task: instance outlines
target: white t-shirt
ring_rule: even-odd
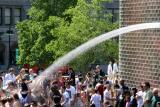
[[[109,93],[108,89],[104,89],[106,90],[103,92],[104,101],[105,101],[111,98],[111,94]]]
[[[101,95],[100,95],[96,93],[91,96],[91,100],[90,100],[92,104],[95,104],[95,107],[101,107],[101,103],[100,105],[101,99]]]
[[[144,93],[143,91],[138,91],[137,94],[138,97],[137,102],[138,106],[136,107],[142,107],[143,103],[143,99]]]
[[[66,91],[68,94],[71,102],[72,101],[74,100],[74,97],[76,93],[76,89],[72,86],[69,87],[71,88],[66,88]]]
[[[10,81],[15,82],[16,80],[16,76],[14,74],[8,73],[9,74],[5,74],[5,76],[3,78],[3,87],[7,87],[9,82],[12,82]]]
[[[76,91],[78,94],[78,88],[79,82],[79,78],[75,78],[76,87]]]
[[[113,73],[116,74],[114,73],[118,72],[118,68],[117,63],[114,63],[113,66]]]
[[[143,93],[142,99],[143,97],[143,102],[144,104],[146,94],[145,90]]]
[[[110,75],[112,74],[112,65],[110,64],[109,63],[107,71],[108,70],[107,72],[109,76]]]
[[[68,92],[65,91],[63,94],[64,102],[65,102],[64,107],[70,107],[70,99],[69,101],[70,98]]]

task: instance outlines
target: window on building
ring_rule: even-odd
[[[115,9],[113,13],[113,21],[115,22],[119,21],[119,10],[117,9]]]
[[[0,24],[2,24],[2,8],[0,8]]]
[[[5,23],[6,25],[10,25],[11,23],[11,9],[10,8],[6,8],[5,11]]]
[[[20,21],[21,21],[21,10],[22,9],[19,8],[15,9],[15,23],[16,23]]]
[[[3,43],[1,41],[0,44],[0,65],[3,65],[4,63],[4,56],[5,52],[4,54],[5,50],[5,47]]]

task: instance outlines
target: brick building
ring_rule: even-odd
[[[28,1],[30,0],[0,0],[0,69],[5,69],[11,65],[15,65],[15,58],[16,49],[18,46],[17,40],[17,36],[15,28],[15,24],[19,21],[21,21],[27,18],[27,14],[26,16],[27,11],[30,6],[29,2]]]
[[[147,30],[142,30],[124,34],[121,36],[119,41],[120,43],[120,53],[119,58],[120,56],[120,69],[122,78],[126,80],[127,81],[129,86],[134,86],[139,85],[140,82],[145,81],[149,81],[151,82],[153,87],[159,87],[160,83],[159,76],[160,78],[160,29],[152,29]],[[159,22],[160,20],[160,0],[121,0],[120,3],[120,21],[121,27],[136,24],[148,22]]]

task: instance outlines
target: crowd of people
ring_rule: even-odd
[[[160,98],[158,95],[158,88],[150,89],[150,82],[143,82],[136,86],[138,87],[129,87],[126,85],[124,80],[120,79],[117,66],[116,64],[112,64],[108,65],[108,75],[105,75],[98,64],[95,69],[86,73],[85,75],[81,74],[76,74],[72,68],[69,68],[65,75],[59,71],[55,77],[51,79],[46,77],[44,81],[41,81],[41,87],[39,91],[41,93],[40,95],[32,92],[30,85],[34,79],[41,73],[34,73],[32,69],[28,69],[22,68],[16,76],[15,68],[11,68],[6,72],[1,74],[0,79],[0,107],[160,107]]]

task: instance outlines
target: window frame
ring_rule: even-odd
[[[0,25],[2,25],[2,8],[0,6]]]
[[[22,9],[20,8],[15,8],[15,10],[13,11],[15,11],[14,15],[14,19],[15,23],[16,25],[16,23],[21,21],[21,18],[22,14],[21,16]],[[18,11],[19,9],[19,13],[17,14],[15,14],[17,9]],[[19,20],[16,20],[17,19]]]
[[[8,7],[4,9],[4,21],[5,25],[11,25],[11,20],[12,12],[11,8]],[[7,16],[6,14],[6,11],[8,8],[9,12]],[[7,20],[8,17],[9,20]],[[9,21],[9,22],[8,23],[8,21]]]

